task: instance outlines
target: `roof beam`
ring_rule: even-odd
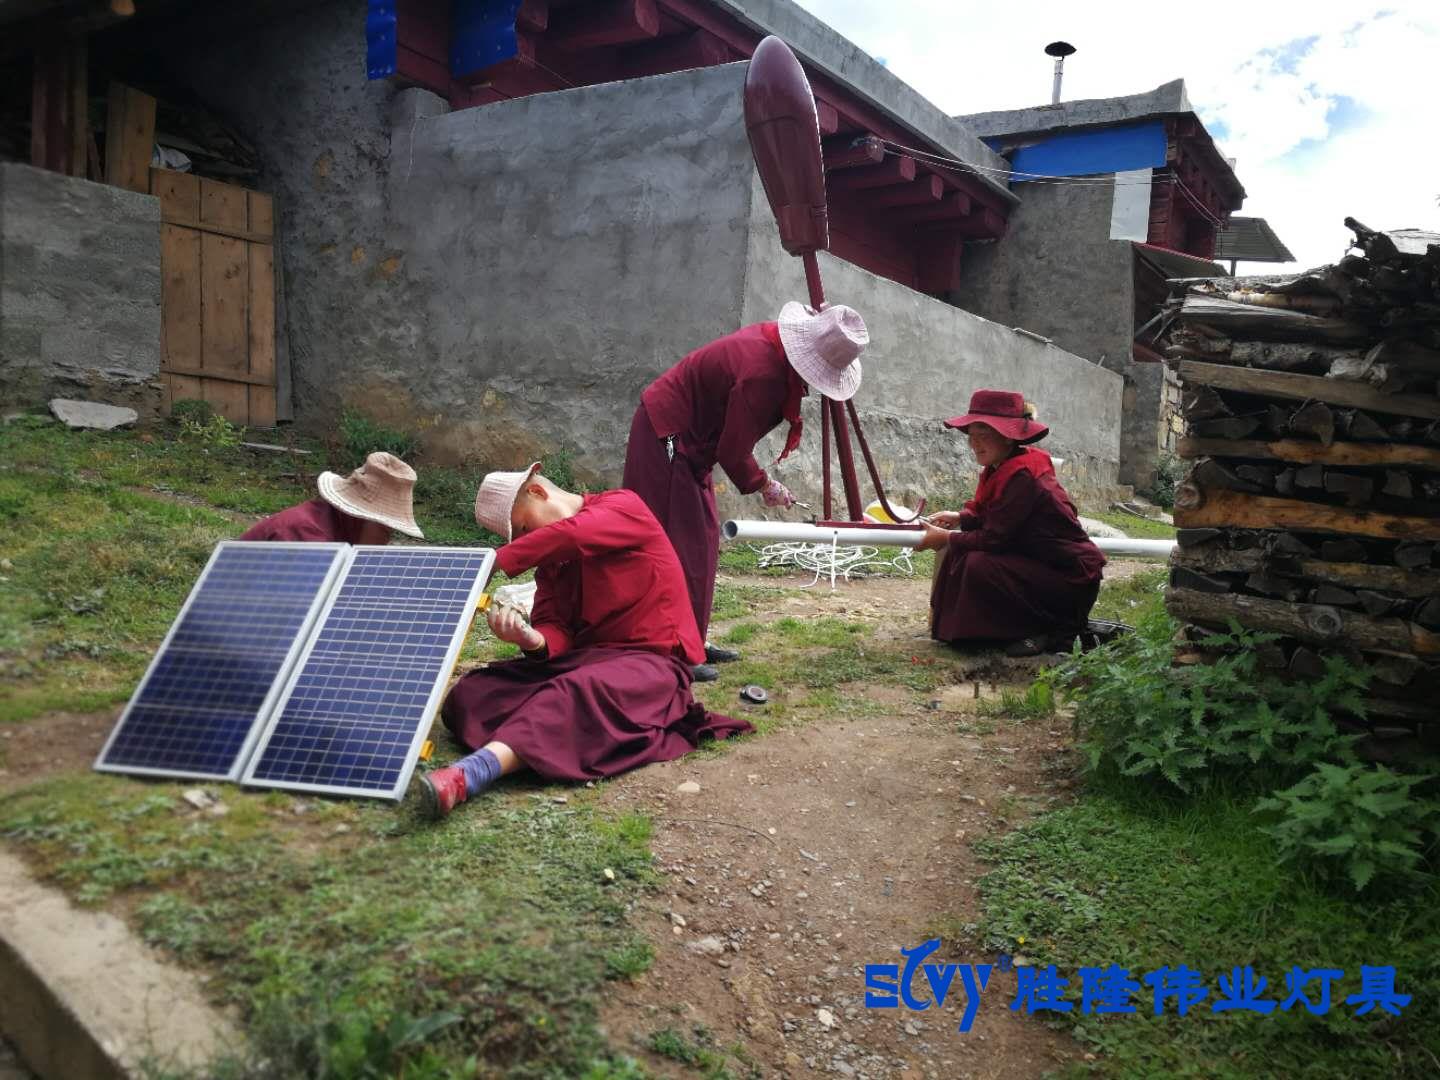
[[[911,183],[917,176],[917,169],[915,160],[907,156],[884,156],[883,160],[876,164],[850,168],[831,166],[827,163],[827,167],[841,169],[835,176],[826,176],[827,187],[835,191],[858,190]]]
[[[854,168],[860,166],[877,164],[884,160],[885,154],[881,141],[877,137],[869,136],[858,139],[853,139],[847,136],[839,139],[833,138],[829,140],[830,145],[822,145],[825,170]]]
[[[549,40],[558,48],[569,51],[579,51],[600,47],[631,44],[657,38],[660,27],[660,19],[655,0],[607,0],[600,4],[556,12],[550,20]]]
[[[887,218],[897,224],[917,224],[942,221],[955,221],[967,217],[971,212],[973,204],[969,197],[960,192],[953,192],[938,201],[922,205],[896,208],[887,213]]]
[[[880,209],[927,205],[937,203],[944,197],[945,187],[938,177],[931,175],[924,175],[911,183],[882,189],[867,199],[868,205]]]

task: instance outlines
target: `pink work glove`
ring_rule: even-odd
[[[767,507],[781,507],[788,508],[794,505],[796,500],[792,493],[781,483],[777,480],[771,479],[761,490],[762,500]]]

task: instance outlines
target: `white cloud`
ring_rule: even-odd
[[[1080,50],[1066,62],[1064,96],[1069,99],[1136,94],[1178,77],[1186,78],[1192,104],[1215,133],[1250,195],[1241,213],[1266,216],[1303,266],[1332,261],[1342,254],[1348,233],[1340,222],[1349,214],[1379,229],[1409,226],[1440,228],[1440,144],[1430,112],[1440,52],[1440,8],[1421,0],[1323,0],[1173,12],[1133,0],[1082,5],[1035,0],[981,6],[942,0],[799,0],[800,4],[871,54],[886,56],[889,69],[950,114],[1023,107],[1048,101],[1053,61],[1042,53],[1045,43],[1063,37]]]

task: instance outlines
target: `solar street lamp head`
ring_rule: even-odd
[[[1044,50],[1047,55],[1063,59],[1077,51],[1075,47],[1069,43],[1064,41],[1056,41],[1047,45]]]
[[[781,39],[770,35],[761,41],[751,58],[744,87],[744,119],[751,147],[767,198],[775,215],[784,249],[793,256],[828,249],[828,215],[818,116],[812,90],[797,57]]]

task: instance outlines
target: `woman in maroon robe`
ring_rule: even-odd
[[[317,481],[319,497],[285,509],[255,524],[238,539],[247,541],[343,542],[358,545],[384,545],[390,541],[392,530],[423,540],[423,534],[413,518],[413,488],[417,478],[413,469],[399,458],[383,451],[369,454],[365,463],[344,478],[330,471],[322,472]]]
[[[612,776],[650,762],[670,760],[694,750],[703,738],[721,738],[753,730],[747,722],[707,713],[691,694],[691,666],[704,656],[680,565],[656,519],[636,494],[625,489],[582,495],[564,491],[536,472],[538,463],[525,472],[489,473],[477,494],[476,517],[482,526],[510,540],[499,550],[498,565],[510,577],[536,567],[536,594],[529,621],[515,609],[492,606],[486,616],[496,637],[520,646],[524,658],[491,664],[464,675],[446,697],[441,716],[454,737],[474,751],[455,765],[433,771],[422,778],[422,797],[431,816],[440,817],[505,774],[526,766],[548,779],[581,780]]]
[[[622,485],[642,497],[671,541],[684,572],[697,628],[704,641],[711,617],[720,532],[711,472],[719,464],[741,495],[760,492],[766,506],[789,508],[796,500],[784,485],[769,476],[754,458],[754,446],[784,419],[790,425],[779,463],[798,445],[801,433],[801,400],[810,385],[834,400],[848,400],[858,389],[862,373],[858,357],[870,340],[862,318],[844,304],[825,307],[818,315],[795,301],[782,308],[778,321],[748,326],[696,350],[646,388],[633,418]],[[703,681],[718,677],[709,663],[738,660],[738,653],[707,644],[704,664],[698,664],[693,675]]]
[[[1105,558],[1080,526],[1073,503],[1057,479],[1049,454],[1030,446],[1048,433],[1019,394],[982,389],[972,396],[968,414],[945,421],[946,426],[964,431],[982,471],[974,498],[960,511],[932,515],[921,547],[943,553],[931,595],[931,635],[938,640],[960,645],[1005,641],[1007,654],[1018,657],[1067,647],[1084,628],[1098,594]]]

